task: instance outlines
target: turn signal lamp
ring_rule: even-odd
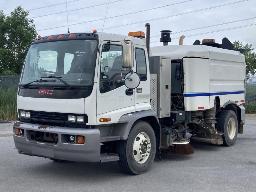
[[[19,128],[15,128],[15,130],[14,131],[16,136],[23,136],[24,134],[24,130]]]
[[[67,142],[71,144],[85,144],[85,137],[80,135],[66,135],[67,139]]]
[[[101,118],[100,117],[99,122],[110,122],[111,120],[111,118]]]
[[[76,139],[76,144],[85,144],[85,137],[83,136],[77,136]]]
[[[129,31],[128,36],[130,36],[138,38],[145,38],[145,33],[142,31],[138,31],[136,32],[130,32]]]

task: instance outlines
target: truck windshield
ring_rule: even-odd
[[[20,85],[41,85],[66,86],[93,86],[93,81],[95,68],[97,47],[97,40],[69,40],[67,41],[60,41],[48,42],[33,44],[32,45],[29,50],[26,58]]]

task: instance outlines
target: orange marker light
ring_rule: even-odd
[[[47,39],[49,40],[53,40],[57,37],[53,35],[50,36],[49,35]]]
[[[68,37],[68,39],[76,39],[76,34],[72,33],[70,33]]]
[[[65,35],[63,34],[59,35],[58,34],[57,39],[59,39],[60,40],[65,38]]]
[[[111,120],[111,118],[101,118],[100,117],[99,122],[110,122]]]
[[[128,35],[129,36],[140,38],[145,38],[145,33],[142,31],[139,31],[135,32],[129,32]]]
[[[97,31],[94,27],[92,30],[92,33],[97,33]]]

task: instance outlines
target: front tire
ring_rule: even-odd
[[[223,132],[223,137],[224,145],[226,146],[230,146],[234,145],[237,139],[238,129],[238,123],[237,116],[235,112],[231,110],[224,110],[226,111],[222,111],[217,115],[218,119],[217,128],[221,131]]]
[[[118,150],[120,158],[119,165],[120,163],[120,167],[123,172],[131,174],[136,175],[146,172],[151,166],[154,160],[156,152],[156,139],[154,131],[151,126],[151,125],[146,122],[142,121],[140,121],[134,125],[130,132],[127,140],[125,141],[121,141],[120,145],[118,146]]]

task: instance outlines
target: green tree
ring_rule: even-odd
[[[246,69],[247,75],[251,74],[252,75],[256,74],[256,54],[253,49],[251,44],[247,44],[243,45],[243,43],[239,41],[236,41],[232,44],[234,44],[235,50],[239,51],[243,54],[245,55],[246,65]]]
[[[34,38],[35,38],[37,34],[33,22],[33,20],[28,18],[29,13],[20,7],[18,7],[12,12],[11,12],[10,16],[6,16],[1,10],[0,13],[0,74],[7,73],[16,73],[16,74],[20,73],[22,65],[25,59],[26,51]]]

